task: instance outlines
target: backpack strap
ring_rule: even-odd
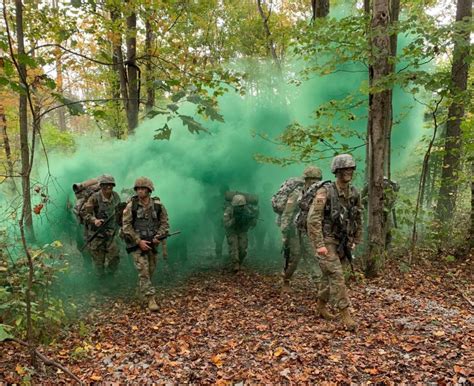
[[[138,203],[139,201],[138,196],[134,195],[130,199],[132,203],[132,219],[133,223],[135,222],[137,215],[138,207]],[[159,197],[151,197],[150,199],[153,201],[154,209],[158,219],[159,219],[160,216],[162,211],[162,205],[160,200]]]

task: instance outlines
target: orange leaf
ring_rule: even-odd
[[[219,368],[223,366],[223,364],[222,359],[220,354],[218,354],[211,357],[211,361]]]
[[[375,368],[371,368],[373,369],[366,369],[365,372],[370,373],[368,374],[375,375],[379,373],[379,371]]]
[[[89,378],[94,381],[98,381],[102,380],[102,377],[98,375],[93,375]]]
[[[285,350],[281,347],[278,347],[275,351],[273,355],[276,357],[279,357],[284,351]]]

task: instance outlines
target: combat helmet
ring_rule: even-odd
[[[138,188],[148,188],[152,193],[154,190],[154,186],[152,182],[149,178],[145,177],[140,177],[136,179],[134,186],[134,190],[136,190]]]
[[[334,157],[332,161],[331,167],[331,171],[335,174],[338,169],[349,168],[356,168],[356,164],[354,158],[349,154],[342,154]]]
[[[322,178],[322,172],[320,168],[315,166],[311,166],[313,165],[306,167],[303,172],[303,178],[307,179],[308,178],[316,179],[321,180]]]
[[[242,206],[246,205],[246,200],[245,196],[240,194],[235,194],[232,199],[231,204],[233,207]]]
[[[109,184],[115,186],[115,180],[113,176],[108,174],[103,174],[105,175],[100,176],[98,180],[99,184],[100,185],[104,185]]]

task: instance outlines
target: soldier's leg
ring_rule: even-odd
[[[240,268],[239,259],[238,239],[238,235],[233,233],[231,234],[227,234],[227,238],[229,254],[234,270],[238,270]]]
[[[332,301],[337,309],[342,310],[350,306],[350,301],[348,297],[345,282],[342,265],[337,250],[337,246],[333,244],[326,245],[329,253],[325,256],[319,256],[322,271],[327,274],[329,286],[329,296],[331,303]]]
[[[151,279],[156,269],[158,257],[156,252],[151,251],[147,253],[148,259],[149,275],[151,281]]]
[[[107,251],[106,258],[106,266],[109,272],[113,274],[117,271],[119,264],[120,258],[119,253],[119,249],[115,239],[109,244]]]
[[[318,256],[314,252],[313,248],[310,242],[309,237],[305,234],[301,234],[301,248],[302,252],[301,253],[303,257],[307,263],[310,276],[314,284],[316,289],[316,293],[320,293],[319,292],[321,285],[323,275],[320,267],[319,260]]]
[[[248,242],[248,236],[247,232],[243,232],[238,235],[238,239],[239,259],[239,264],[243,264],[242,263],[245,258],[247,254]]]
[[[285,264],[283,276],[284,281],[288,282],[291,278],[296,270],[298,265],[301,258],[301,252],[300,237],[295,233],[293,233],[288,236],[289,256],[288,261],[285,261]]]
[[[155,294],[155,290],[151,282],[150,270],[149,257],[147,254],[142,254],[140,250],[131,253],[134,263],[138,273],[139,279],[139,288],[141,296],[151,296]]]
[[[104,239],[97,238],[91,241],[88,248],[94,264],[94,266],[98,275],[101,276],[105,273],[106,251],[104,247]]]

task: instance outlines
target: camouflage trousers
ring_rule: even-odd
[[[248,241],[248,237],[247,232],[235,232],[226,234],[227,238],[229,253],[234,268],[239,268],[247,254]]]
[[[213,224],[214,227],[213,232],[213,238],[215,245],[215,251],[216,257],[221,258],[222,256],[223,243],[225,238],[225,232],[222,226],[222,224],[216,224],[218,225]]]
[[[153,275],[157,265],[157,253],[153,251],[143,252],[140,249],[131,253],[135,266],[138,272],[139,280],[139,291],[141,296],[150,296],[155,294],[156,290],[152,284],[151,279]]]
[[[310,276],[316,287],[318,292],[322,278],[322,273],[319,264],[318,258],[313,251],[313,249],[309,239],[306,233],[296,232],[295,229],[292,233],[291,231],[288,238],[289,252],[289,259],[285,262],[285,266],[283,276],[284,280],[290,280],[297,268],[301,259],[304,261],[306,270],[309,272]]]
[[[332,243],[326,243],[326,247],[328,251],[327,256],[319,256],[319,262],[322,273],[322,279],[318,298],[327,303],[330,302],[339,310],[343,310],[351,305],[347,292],[343,271],[343,269],[340,258],[337,252],[337,245]]]
[[[91,241],[89,245],[89,250],[93,261],[96,268],[97,272],[100,276],[106,273],[113,273],[117,270],[119,263],[119,249],[117,244],[115,238],[101,238],[97,237]]]

